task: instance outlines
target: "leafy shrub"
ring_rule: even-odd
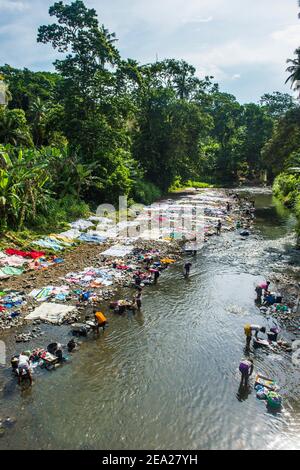
[[[90,212],[89,206],[85,202],[78,200],[71,196],[66,196],[63,198],[58,200],[51,198],[48,202],[47,206],[43,210],[43,211],[36,216],[35,220],[31,222],[30,227],[37,228],[42,231],[49,230],[64,226],[67,222],[71,222],[79,218],[86,217]]]
[[[146,180],[138,180],[135,185],[133,192],[133,198],[135,202],[144,204],[148,205],[161,198],[162,194],[161,190],[155,185],[153,183],[145,181]]]
[[[293,207],[299,194],[300,182],[300,177],[295,175],[284,173],[280,173],[282,174],[278,175],[274,182],[273,189],[275,196],[282,201],[285,205],[289,207]]]
[[[213,188],[214,186],[214,185],[204,182],[193,181],[189,180],[185,185],[185,187],[191,187],[199,189],[204,188]]]
[[[274,181],[273,190],[275,196],[287,206],[292,208],[294,211],[298,220],[298,224],[297,229],[299,247],[300,245],[300,175],[294,175],[285,173],[281,173]]]
[[[175,192],[181,189],[193,187],[194,188],[200,189],[205,188],[210,188],[214,187],[214,185],[204,182],[195,181],[189,180],[183,183],[180,177],[176,177],[169,189],[169,192]]]

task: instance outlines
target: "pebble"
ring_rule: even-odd
[[[2,418],[0,418],[0,438],[2,438],[6,433],[6,429],[12,428],[16,423],[17,421],[16,419],[11,417],[8,417],[4,419]]]

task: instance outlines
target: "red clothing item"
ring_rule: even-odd
[[[26,252],[14,249],[6,249],[5,252],[8,255],[17,255],[25,258],[29,258],[36,259],[45,256],[45,252],[40,252],[36,251]]]

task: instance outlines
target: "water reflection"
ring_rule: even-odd
[[[242,402],[246,401],[253,392],[253,386],[252,386],[249,384],[247,385],[240,383],[239,389],[237,393],[237,397],[238,401]]]

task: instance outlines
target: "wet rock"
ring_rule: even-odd
[[[8,428],[13,427],[16,423],[17,422],[16,418],[12,417],[7,417],[3,422],[3,427],[6,428],[4,427]]]

